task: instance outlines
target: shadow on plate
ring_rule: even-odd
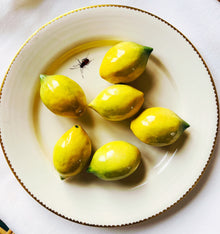
[[[128,84],[139,90],[143,92],[145,100],[144,107],[147,108],[154,106],[158,106],[158,103],[154,103],[152,99],[152,94],[154,94],[157,89],[157,86],[161,84],[161,79],[167,79],[168,81],[173,87],[175,89],[177,88],[176,84],[170,73],[166,67],[161,61],[159,58],[154,55],[151,55],[145,70],[140,77]],[[158,96],[160,95],[158,92]]]
[[[183,150],[184,146],[185,144],[186,146],[186,143],[189,139],[190,138],[190,134],[188,132],[184,132],[177,141],[170,145],[161,147],[159,149],[162,151],[171,152],[169,153],[174,153],[176,151],[180,152],[182,148]]]
[[[140,163],[140,164],[134,173],[127,177],[123,179],[122,179],[114,182],[121,186],[126,187],[132,187],[136,186],[140,184],[144,181],[147,176],[147,170],[146,166],[143,162],[142,159]]]
[[[112,184],[114,184],[118,186],[121,186],[129,188],[136,186],[143,182],[147,175],[146,165],[141,161],[140,165],[138,167],[135,172],[126,178],[120,180],[114,181],[104,181],[96,177],[94,174],[86,172],[86,169],[85,169],[78,175],[74,177],[68,179],[67,178],[65,182],[73,184],[83,185],[87,185],[92,183],[96,183],[96,184],[108,186],[108,182],[112,187]]]
[[[89,109],[87,109],[83,116],[78,119],[79,124],[81,123],[83,126],[88,127],[93,127],[94,125],[94,121],[92,117],[91,110]],[[74,118],[73,121],[76,121]]]

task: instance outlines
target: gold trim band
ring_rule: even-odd
[[[50,208],[31,193],[26,187],[17,175],[7,156],[2,139],[1,130],[0,131],[0,142],[4,155],[9,166],[14,175],[23,188],[25,189],[27,193],[39,203],[46,208],[52,212],[68,220],[81,224],[98,227],[116,227],[125,226],[142,222],[146,220],[152,219],[154,217],[158,216],[168,210],[174,206],[186,197],[191,190],[195,187],[201,178],[210,162],[214,149],[216,142],[219,126],[219,104],[218,97],[215,85],[210,71],[204,60],[201,55],[195,47],[189,40],[186,36],[185,36],[177,29],[172,25],[166,21],[159,17],[149,12],[136,8],[128,6],[123,5],[107,4],[102,5],[97,5],[85,7],[73,10],[57,17],[45,24],[33,33],[25,42],[17,52],[8,69],[2,83],[0,93],[0,100],[1,100],[3,88],[7,77],[11,67],[14,62],[21,51],[24,47],[37,33],[50,24],[64,17],[73,13],[88,9],[102,7],[113,7],[124,8],[144,13],[156,18],[157,19],[166,24],[172,28],[177,32],[190,44],[201,60],[207,71],[209,75],[213,88],[217,109],[217,116],[216,131],[211,151],[208,159],[206,164],[201,173],[195,182],[192,186],[186,193],[170,206],[158,213],[142,220],[136,222],[118,225],[103,225],[91,224],[72,219],[65,216]]]

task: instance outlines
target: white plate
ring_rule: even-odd
[[[215,143],[218,124],[218,106],[217,97],[213,81],[206,65],[200,55],[190,42],[175,28],[163,20],[149,13],[136,9],[123,6],[111,6],[107,5],[84,8],[70,12],[53,20],[41,28],[28,39],[14,58],[6,75],[2,86],[1,105],[1,143],[7,162],[18,180],[28,193],[41,204],[55,213],[70,220],[91,225],[124,225],[140,221],[159,214],[177,202],[194,187],[206,167],[209,160]],[[88,102],[101,90],[110,84],[99,77],[99,67],[104,54],[115,42],[114,40],[127,40],[153,47],[154,51],[150,57],[145,73],[140,78],[131,84],[145,92],[145,100],[144,107],[159,106],[170,108],[191,125],[179,141],[170,147],[158,148],[146,145],[138,140],[129,129],[129,121],[117,122],[111,122],[103,119],[90,109],[85,116],[77,120],[54,115],[43,105],[39,97],[39,73],[63,74],[70,77],[80,84],[86,93]],[[54,145],[61,135],[76,123],[81,124],[88,133],[92,140],[94,150],[106,143],[113,140],[125,140],[137,146],[142,154],[142,164],[134,174],[126,179],[116,182],[105,182],[85,172],[69,181],[61,181],[53,166],[51,159]],[[84,57],[88,57],[92,62],[83,68],[69,69]]]

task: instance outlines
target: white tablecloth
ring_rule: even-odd
[[[81,225],[64,219],[52,213],[36,202],[19,184],[9,168],[1,150],[0,153],[0,219],[4,220],[15,233],[20,234],[30,233],[34,234],[38,234],[42,233],[46,234],[93,233],[125,233],[178,234],[193,234],[197,233],[202,234],[220,234],[220,148],[218,142],[217,144],[212,159],[205,173],[195,188],[187,197],[171,209],[159,216],[150,220],[131,226],[115,228],[100,228]],[[201,54],[206,62],[211,72],[215,82],[218,93],[220,93],[220,3],[216,0],[117,0],[113,1],[89,0],[0,0],[0,75],[1,83],[11,60],[25,40],[36,30],[42,25],[57,16],[74,9],[90,5],[105,4],[107,3],[128,5],[145,10],[157,15],[169,22],[181,31],[195,46]]]

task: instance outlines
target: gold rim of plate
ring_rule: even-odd
[[[190,44],[193,49],[197,54],[201,60],[207,71],[210,78],[215,96],[215,100],[217,109],[217,116],[216,131],[211,151],[208,159],[206,164],[198,178],[185,194],[181,197],[175,202],[168,207],[161,211],[147,218],[134,222],[125,224],[117,225],[107,225],[91,224],[84,222],[79,221],[65,216],[50,208],[31,193],[17,175],[6,153],[1,134],[1,129],[0,132],[0,142],[2,149],[3,153],[10,168],[12,172],[20,184],[30,196],[36,200],[39,203],[50,211],[59,216],[66,219],[80,224],[97,227],[115,227],[126,226],[139,223],[144,221],[149,220],[160,215],[173,207],[185,198],[195,187],[201,178],[209,164],[211,160],[216,143],[218,133],[219,125],[219,104],[217,92],[215,85],[214,80],[208,67],[203,58],[194,45],[190,42],[188,38],[172,25],[163,19],[151,13],[144,10],[129,6],[124,5],[110,4],[105,4],[101,5],[96,5],[85,7],[80,8],[70,11],[55,18],[48,22],[42,26],[31,35],[24,43],[20,48],[11,62],[3,80],[1,87],[0,94],[0,100],[1,102],[2,93],[5,82],[11,67],[15,61],[17,57],[28,42],[40,31],[47,26],[60,19],[68,15],[81,11],[92,8],[111,7],[126,8],[132,10],[141,12],[156,18],[164,23],[169,26],[177,32]]]

